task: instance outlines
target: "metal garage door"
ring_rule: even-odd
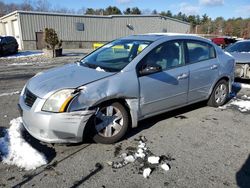
[[[18,22],[19,21],[15,20],[13,21],[12,22],[13,30],[13,34],[17,41],[19,45],[19,49],[21,47],[20,43],[20,39],[19,30]]]
[[[5,35],[10,35],[10,32],[8,22],[6,22],[5,24],[4,22],[5,30]]]

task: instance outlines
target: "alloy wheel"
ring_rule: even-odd
[[[221,84],[216,88],[215,93],[215,100],[217,104],[223,103],[226,99],[227,95],[227,86],[225,84]]]
[[[111,106],[107,106],[100,109],[97,113],[94,120],[95,128],[99,135],[103,137],[112,137],[118,134],[121,130],[124,124],[123,117],[122,113],[121,112],[117,107],[110,105]]]

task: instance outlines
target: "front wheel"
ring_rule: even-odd
[[[127,132],[129,121],[128,113],[124,106],[117,102],[113,102],[115,103],[111,103],[100,106],[98,112],[94,115],[93,119],[94,133],[93,140],[98,143],[109,144],[114,143],[120,140],[125,134]]]
[[[228,82],[225,80],[220,80],[215,86],[211,95],[208,101],[208,106],[216,107],[224,105],[226,103],[229,92]]]

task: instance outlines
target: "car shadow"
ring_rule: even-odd
[[[250,186],[250,153],[246,161],[241,168],[236,174],[236,179],[237,185],[241,188],[249,188]]]
[[[235,78],[235,82],[243,83],[246,84],[250,84],[250,80],[249,79],[245,79]]]
[[[166,120],[171,118],[174,117],[177,119],[185,119],[189,118],[183,115],[181,115],[191,111],[196,110],[198,109],[206,106],[206,101],[202,101],[202,102],[197,103],[171,111],[145,119],[138,122],[138,127],[131,129],[125,137],[125,139],[127,139],[136,135],[142,131],[146,129],[148,129],[159,122],[163,120]]]

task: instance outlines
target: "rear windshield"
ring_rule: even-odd
[[[232,45],[227,48],[226,47],[226,51],[231,52],[250,52],[250,42],[239,42],[237,43],[236,43]]]
[[[140,40],[116,40],[103,46],[91,54],[81,60],[84,66],[91,68],[97,69],[103,69],[104,71],[111,72],[116,72],[120,71],[127,65],[140,53],[152,42]]]

